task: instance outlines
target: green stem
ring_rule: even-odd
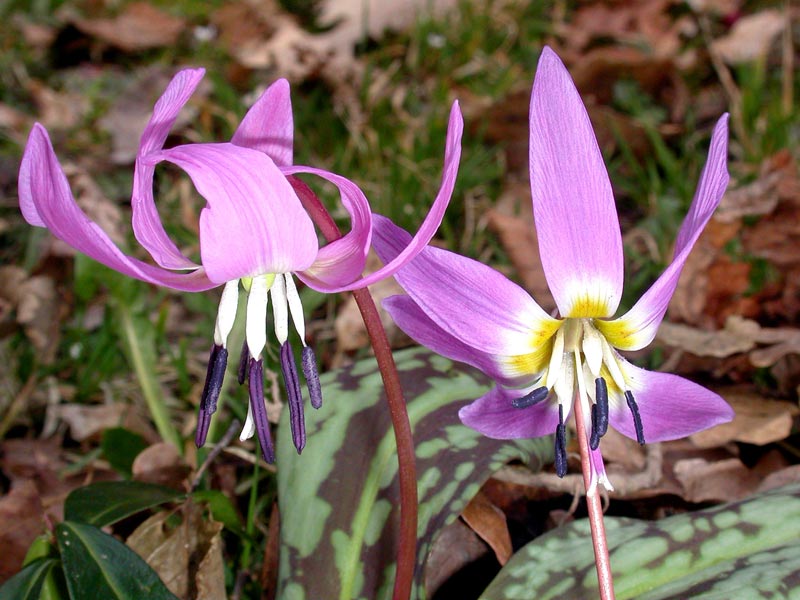
[[[115,307],[120,319],[122,339],[139,383],[149,411],[159,433],[163,440],[172,444],[182,453],[183,449],[180,435],[174,427],[171,420],[158,382],[155,376],[155,366],[154,361],[148,359],[148,354],[142,344],[142,336],[137,333],[130,310],[124,302],[117,302]]]

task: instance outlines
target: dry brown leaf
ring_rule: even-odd
[[[92,106],[86,94],[82,94],[70,92],[59,92],[49,88],[37,80],[30,80],[27,84],[28,91],[31,95],[37,108],[37,120],[49,130],[70,129],[76,127],[81,123]]]
[[[513,550],[506,520],[505,514],[488,499],[483,493],[479,492],[465,507],[461,516],[471,529],[492,548],[500,565],[505,565],[512,555]]]
[[[662,343],[689,352],[698,356],[708,356],[722,358],[751,350],[756,346],[756,335],[761,329],[755,321],[738,317],[730,317],[726,322],[725,329],[714,331],[708,331],[685,325],[666,322],[662,323],[657,334],[657,339]]]
[[[172,513],[158,512],[143,523],[127,538],[126,543],[154,569],[170,591],[179,597],[186,598],[191,588],[197,589],[196,600],[216,600],[226,597],[224,591],[224,574],[220,533],[222,525],[205,516],[202,509],[190,501],[181,507],[182,523],[174,527],[166,523]]]
[[[381,0],[328,0],[321,3],[318,22],[321,27],[331,26],[331,30],[318,34],[312,34],[302,29],[293,17],[278,9],[274,0],[264,1],[249,0],[248,4],[262,23],[269,24],[269,30],[275,33],[269,37],[238,40],[229,50],[242,65],[251,68],[272,68],[278,75],[299,81],[314,73],[320,73],[337,84],[362,70],[355,57],[355,46],[367,36],[377,40],[388,29],[402,29],[413,24],[420,14],[431,11],[438,15],[456,5],[455,0],[408,0],[388,3]]]
[[[16,266],[2,266],[0,270],[0,321],[4,320],[13,310],[16,314],[16,322],[23,327],[26,335],[38,352],[41,360],[46,364],[53,360],[58,345],[60,304],[54,280],[44,275],[29,277],[26,271]]]
[[[69,425],[72,438],[78,441],[82,441],[101,434],[103,430],[116,427],[124,427],[142,435],[147,439],[152,440],[154,436],[152,428],[132,406],[120,403],[96,405],[67,404],[57,405],[48,408],[49,417],[63,420]]]
[[[134,460],[132,467],[133,478],[139,481],[166,486],[172,488],[182,490],[186,488],[187,477],[191,473],[191,469],[179,453],[175,446],[166,442],[159,442],[148,447],[138,454]]]
[[[756,491],[760,493],[795,483],[800,482],[800,465],[791,465],[766,476]]]
[[[428,593],[428,597],[433,597],[434,593],[453,575],[463,568],[486,554],[488,550],[485,543],[478,537],[472,529],[458,518],[441,530],[435,539],[425,565],[425,587]]]
[[[701,458],[692,458],[677,461],[674,466],[674,473],[684,490],[683,497],[686,501],[695,503],[706,502],[719,502],[732,501],[749,495],[754,492],[760,482],[760,477],[749,469],[736,457],[721,461],[709,462]]]
[[[732,421],[692,435],[690,439],[697,446],[703,448],[720,447],[730,442],[735,441],[758,445],[764,445],[785,439],[791,432],[794,417],[800,414],[800,410],[796,404],[766,398],[752,391],[735,388],[716,390],[734,409],[736,415]]]
[[[712,48],[728,65],[735,65],[755,60],[766,55],[772,45],[778,38],[787,24],[787,16],[778,9],[768,9],[757,13],[744,16],[737,20],[728,34],[715,40],[712,44]]]
[[[166,13],[145,2],[136,2],[126,5],[120,14],[111,18],[83,18],[74,14],[64,13],[65,20],[72,23],[81,32],[94,37],[109,45],[127,52],[134,52],[154,48],[171,46],[176,43],[185,26],[184,20]]]
[[[635,441],[623,435],[614,429],[610,427],[606,434],[602,437],[601,444],[601,449],[604,460],[610,463],[612,462],[623,467],[630,472],[638,472],[644,470],[646,463],[645,452],[644,448]]]
[[[21,567],[28,548],[33,541],[44,529],[44,511],[38,489],[32,480],[25,479],[15,481],[8,493],[0,497],[0,547],[2,551],[3,559],[0,563],[0,584],[10,577],[18,572]]]

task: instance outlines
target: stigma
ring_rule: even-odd
[[[199,409],[196,444],[199,448],[205,443],[211,418],[216,409],[227,364],[228,351],[227,344],[237,313],[240,284],[247,293],[245,337],[238,368],[238,380],[240,384],[248,383],[249,397],[247,416],[240,437],[243,442],[257,433],[264,461],[273,463],[275,456],[265,404],[263,374],[264,368],[262,354],[267,346],[267,316],[269,300],[271,296],[275,336],[279,344],[279,359],[290,417],[293,442],[298,452],[302,452],[306,442],[303,399],[297,365],[289,338],[289,325],[290,319],[302,345],[300,365],[307,387],[311,404],[316,409],[323,404],[316,357],[312,348],[306,344],[304,319],[301,301],[291,273],[261,275],[225,283],[221,297],[208,369]]]

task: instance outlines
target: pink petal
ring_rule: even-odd
[[[340,238],[321,247],[313,264],[306,270],[297,274],[299,278],[312,288],[322,292],[346,285],[359,278],[364,269],[371,240],[372,228],[370,207],[368,201],[358,186],[349,180],[339,175],[315,168],[296,166],[281,169],[284,174],[309,173],[325,179],[338,187],[341,200],[351,219],[351,230]]]
[[[447,358],[468,364],[480,370],[498,383],[512,387],[517,387],[530,382],[532,376],[522,377],[509,373],[502,358],[483,352],[464,343],[441,328],[420,309],[409,296],[397,295],[385,299],[382,304],[399,328],[418,343]]]
[[[623,287],[623,256],[620,230],[612,190],[599,148],[586,110],[570,76],[560,59],[548,46],[542,52],[534,81],[530,106],[530,175],[534,214],[542,263],[548,283],[562,317],[609,317],[617,310]]]
[[[123,254],[100,227],[92,221],[76,204],[45,129],[38,122],[32,129],[21,163],[19,178],[20,207],[26,220],[33,225],[46,227],[57,237],[81,252],[109,267],[126,275],[154,284],[186,291],[201,291],[217,286],[207,278],[203,269],[188,273],[178,273],[158,268]]]
[[[557,404],[548,400],[523,409],[513,407],[511,401],[532,391],[533,387],[516,390],[510,390],[497,386],[485,395],[459,410],[459,417],[464,424],[491,438],[498,439],[513,439],[534,438],[553,434],[559,421]]]
[[[707,161],[691,206],[678,234],[673,261],[648,290],[626,314],[612,321],[597,321],[597,325],[612,345],[625,350],[636,350],[647,346],[654,338],[676,287],[683,267],[693,246],[721,200],[729,180],[726,164],[728,131],[728,114],[719,119],[713,132]]]
[[[293,162],[293,117],[289,84],[286,79],[279,79],[269,86],[247,113],[241,122],[231,141],[233,144],[258,150],[267,154],[279,166],[290,166]]]
[[[436,198],[428,214],[413,239],[389,262],[380,269],[369,275],[346,284],[338,284],[322,286],[317,281],[317,289],[330,293],[345,291],[362,288],[393,275],[424,248],[432,238],[441,223],[445,211],[452,195],[459,164],[461,152],[461,137],[463,129],[463,120],[458,103],[456,101],[451,108],[447,134],[442,182]]]
[[[154,106],[153,114],[142,135],[135,166],[131,205],[132,209],[132,225],[136,239],[151,255],[157,264],[169,269],[194,269],[199,267],[181,252],[165,232],[155,204],[153,193],[154,164],[143,160],[147,155],[161,150],[177,118],[180,111],[189,99],[204,75],[204,69],[188,69],[178,72]]]
[[[644,438],[647,443],[678,439],[719,424],[731,421],[734,413],[730,406],[717,394],[695,383],[681,377],[671,374],[648,371],[625,362],[623,366],[624,373],[638,406],[643,426]],[[614,428],[630,438],[637,439],[632,416],[623,397],[616,396],[610,403],[609,419]]]
[[[487,354],[505,356],[522,355],[535,352],[556,330],[560,322],[548,316],[524,290],[490,267],[454,253],[429,246],[395,274],[396,279],[422,311],[444,331],[462,342]],[[374,215],[373,245],[381,260],[389,263],[409,244],[410,235],[386,218]]]
[[[306,269],[312,264],[317,253],[318,243],[313,224],[287,180],[270,158],[264,153],[228,143],[218,144],[190,144],[163,151],[153,158],[172,162],[186,171],[207,203],[200,216],[201,260],[211,280],[220,283],[243,277],[272,273],[286,273]]]

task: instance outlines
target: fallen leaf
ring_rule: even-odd
[[[783,440],[791,434],[794,417],[800,414],[800,408],[795,404],[766,398],[750,390],[735,388],[725,388],[716,390],[734,409],[735,415],[733,421],[694,434],[690,438],[695,445],[701,448],[710,448],[722,446],[733,441],[742,442],[761,446]]]
[[[784,13],[776,9],[768,9],[757,13],[743,16],[736,21],[728,34],[713,41],[712,48],[728,65],[737,65],[755,60],[766,55],[772,45],[779,37],[783,30],[787,25],[787,19]]]
[[[117,16],[109,18],[84,18],[72,12],[63,12],[62,17],[83,33],[96,38],[108,45],[129,52],[133,52],[174,45],[185,27],[184,20],[166,13],[147,3],[135,2],[125,6]]]
[[[126,543],[154,569],[171,592],[181,598],[186,598],[192,588],[197,590],[196,600],[216,600],[227,597],[224,589],[225,575],[220,532],[223,526],[206,516],[200,507],[188,500],[178,512],[182,518],[182,522],[174,526],[168,522],[173,513],[165,511],[159,512],[147,519],[127,538]]]
[[[4,319],[13,310],[16,314],[16,322],[23,327],[26,335],[38,352],[40,359],[45,364],[49,364],[54,359],[58,344],[60,330],[59,326],[60,304],[54,280],[44,275],[30,277],[22,268],[10,265],[0,267],[0,320]]]
[[[114,403],[99,405],[65,404],[50,407],[47,411],[52,411],[50,417],[60,419],[69,424],[71,437],[77,441],[82,441],[100,435],[103,430],[114,427],[123,427],[141,435],[148,440],[153,440],[153,430],[140,414],[131,406],[122,403]]]
[[[500,565],[506,565],[513,552],[510,535],[507,524],[505,514],[488,499],[483,493],[479,492],[465,507],[461,516],[471,529],[492,548]]]
[[[61,92],[52,89],[46,86],[41,82],[36,80],[30,80],[27,84],[27,89],[34,101],[37,111],[37,120],[49,130],[67,130],[77,127],[88,113],[90,108],[90,103],[86,94],[65,91]]]
[[[759,486],[756,492],[761,493],[800,481],[800,465],[792,465],[767,475]]]
[[[42,506],[39,492],[33,480],[24,479],[15,481],[12,485],[10,491],[0,498],[0,545],[2,549],[3,559],[0,563],[0,584],[20,570],[28,548],[33,541],[44,529],[44,510]]]
[[[186,489],[187,477],[191,473],[191,469],[181,456],[174,445],[166,442],[160,442],[150,446],[138,454],[134,460],[132,467],[133,478],[139,481],[161,485],[180,490]]]
[[[684,490],[683,497],[686,501],[694,503],[709,502],[722,502],[735,500],[751,494],[758,486],[760,482],[760,477],[751,471],[737,458],[713,462],[708,462],[701,458],[683,459],[674,464],[674,473]]]
[[[434,541],[425,566],[425,587],[428,593],[428,597],[434,597],[435,592],[449,579],[459,571],[488,553],[486,545],[471,528],[458,518],[441,530]]]

